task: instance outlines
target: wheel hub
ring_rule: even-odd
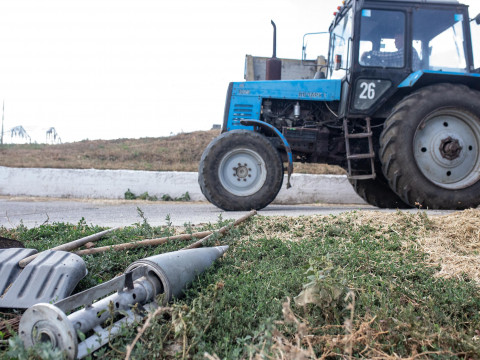
[[[45,303],[40,303],[28,308],[20,320],[19,329],[19,333],[26,347],[31,347],[37,343],[50,343],[52,349],[57,348],[63,350],[66,354],[68,359],[76,359],[78,350],[78,342],[76,330],[63,311],[51,304]]]
[[[233,176],[238,178],[237,179],[238,181],[242,181],[242,180],[246,182],[247,180],[247,178],[251,178],[253,176],[249,173],[253,170],[246,164],[248,163],[240,164],[242,163],[238,163],[238,167],[233,167],[234,172]]]
[[[423,121],[417,129],[414,140],[414,153],[416,164],[426,178],[435,184],[446,189],[462,189],[470,186],[478,181],[480,177],[480,123],[474,115],[454,109],[447,109],[437,111]]]
[[[440,148],[439,148],[441,156],[446,159],[449,160],[453,160],[459,157],[462,149],[463,149],[458,139],[455,139],[450,136],[448,138],[441,140]]]
[[[245,148],[237,148],[226,153],[220,161],[218,172],[220,183],[227,191],[237,196],[249,196],[254,194],[260,190],[264,184],[267,176],[266,165],[261,155],[255,151]]]

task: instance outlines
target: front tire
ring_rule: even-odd
[[[234,130],[222,134],[211,142],[202,155],[199,166],[199,185],[204,196],[214,205],[224,210],[231,211],[245,211],[264,208],[274,200],[282,186],[284,169],[282,160],[278,151],[263,135],[247,130]]]
[[[438,84],[420,89],[403,100],[396,106],[387,120],[380,138],[380,156],[384,174],[393,190],[407,203],[433,209],[463,209],[479,206],[480,200],[480,93],[463,85]]]

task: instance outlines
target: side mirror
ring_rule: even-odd
[[[342,63],[342,55],[337,55],[339,54],[335,55],[334,59],[335,65],[335,69],[336,71],[341,69]]]
[[[315,61],[319,55],[324,55],[328,54],[329,36],[329,32],[321,32],[317,33],[308,33],[303,36],[302,51],[302,61]],[[307,56],[307,50],[310,55],[311,56]]]
[[[480,25],[480,14],[479,14],[475,17],[475,21],[477,25]]]

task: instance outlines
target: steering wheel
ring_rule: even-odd
[[[374,55],[373,51],[368,51],[363,53],[360,59],[360,64],[362,65],[371,66],[380,65],[382,62],[380,58],[375,54]]]

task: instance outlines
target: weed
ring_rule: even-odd
[[[145,192],[137,196],[137,195],[133,193],[130,189],[126,189],[128,190],[124,193],[124,198],[127,200],[134,200],[138,199],[140,200],[157,201],[159,200],[157,196],[155,195],[152,196],[147,193],[149,192]],[[161,198],[162,201],[189,201],[191,200],[190,196],[188,192],[185,193],[179,197],[173,198],[169,195],[168,194],[164,194]]]
[[[309,282],[303,285],[303,289],[299,295],[294,299],[297,306],[301,306],[305,309],[309,304],[313,304],[321,310],[326,321],[335,321],[340,322],[343,308],[344,308],[343,300],[349,290],[346,285],[346,277],[342,269],[336,268],[329,259],[329,253],[327,256],[323,256],[319,259],[309,259],[309,267],[305,273],[306,277]]]
[[[158,201],[158,197],[154,195],[155,196],[151,196],[147,193],[149,192],[144,192],[138,196],[138,199],[143,200],[154,201]]]
[[[175,201],[184,201],[186,202],[191,200],[190,196],[188,192],[185,193],[179,197],[175,198]]]
[[[60,349],[52,349],[51,343],[45,342],[38,342],[35,346],[28,349],[25,348],[22,340],[17,336],[16,336],[9,339],[9,348],[5,355],[5,359],[14,360],[34,360],[38,359],[45,360],[56,360],[66,358]]]
[[[149,192],[145,192],[137,196],[137,195],[133,193],[130,189],[126,189],[128,190],[124,193],[124,198],[127,200],[137,200],[135,199],[143,200],[154,201],[158,201],[158,197],[156,196],[151,196],[147,193]]]
[[[190,196],[188,192],[185,193],[179,197],[172,198],[170,195],[166,194],[163,195],[161,199],[164,201],[179,201],[186,202],[191,200]]]
[[[162,201],[172,201],[174,200],[170,195],[166,194],[164,194],[161,198]]]
[[[136,199],[136,195],[132,192],[131,193],[130,189],[127,189],[127,190],[124,195],[124,198],[127,200],[134,200]]]

